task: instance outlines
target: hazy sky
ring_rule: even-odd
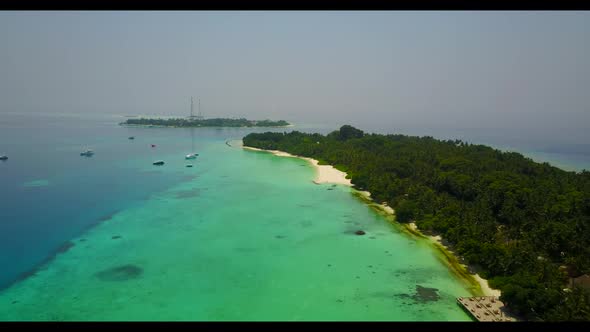
[[[271,12],[168,12],[0,12],[0,111],[55,112],[98,112],[122,114],[188,114],[190,95],[201,98],[202,110],[207,117],[237,116],[319,122],[335,117],[338,123],[381,123],[401,126],[526,127],[590,127],[590,12]]]

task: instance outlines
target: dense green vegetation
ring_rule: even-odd
[[[430,137],[367,134],[349,125],[327,135],[301,133],[296,131],[289,133],[252,133],[243,138],[245,146],[280,150],[328,163],[348,173],[353,184],[360,190],[368,190],[378,202],[386,202],[396,210],[396,217],[399,222],[415,221],[419,228],[426,232],[439,234],[451,244],[456,252],[472,265],[479,267],[484,278],[489,278],[491,286],[502,290],[501,298],[513,312],[529,320],[590,320],[590,297],[587,291],[577,288],[566,290],[568,278],[590,272],[590,172],[565,172],[546,163],[537,163],[517,153],[500,151],[483,145],[475,145],[456,140],[441,141]]]
[[[138,119],[129,119],[122,123],[125,125],[148,125],[159,126],[182,127],[277,127],[290,125],[289,123],[283,120],[274,121],[268,120],[262,120],[258,121],[254,120],[248,120],[244,118],[238,119],[216,118],[197,120],[199,119],[181,118],[162,119],[154,118],[140,118]]]

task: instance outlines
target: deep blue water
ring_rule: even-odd
[[[163,171],[151,165],[152,161],[171,154],[188,153],[191,148],[191,129],[132,128],[116,125],[125,119],[121,116],[105,115],[79,116],[67,114],[22,114],[5,112],[0,117],[0,154],[7,154],[10,160],[0,163],[0,274],[0,288],[6,287],[17,278],[46,260],[69,240],[118,211],[129,207],[188,178],[186,171],[168,168]],[[590,169],[590,149],[585,131],[555,132],[533,135],[514,130],[480,130],[412,128],[383,128],[376,125],[363,129],[367,131],[425,135],[446,139],[456,138],[471,142],[491,145],[498,148],[515,150],[541,161],[548,161],[564,169]],[[239,139],[249,132],[268,130],[264,129],[199,128],[192,131],[197,152],[201,141]],[[325,133],[338,128],[338,125],[313,124],[297,124],[296,130]],[[86,147],[95,150],[95,156],[88,158],[79,155]],[[136,140],[129,140],[128,136],[135,136]],[[152,143],[158,147],[151,148]]]
[[[189,129],[131,128],[117,125],[125,118],[106,115],[79,117],[67,115],[16,114],[10,113],[0,116],[0,154],[8,154],[9,160],[0,163],[0,264],[0,288],[6,287],[17,278],[30,271],[50,257],[70,239],[115,213],[187,179],[187,174],[183,170],[159,169],[152,162],[172,153],[179,154],[179,159],[191,149],[192,141]],[[240,129],[206,129],[193,131],[195,150],[205,140],[224,140],[230,138],[241,138],[246,133]],[[80,156],[80,152],[87,148],[94,149],[95,155],[89,158]],[[129,140],[128,136],[135,136],[135,140]],[[156,144],[156,148],[150,148],[152,143]],[[33,181],[33,186],[26,186]]]

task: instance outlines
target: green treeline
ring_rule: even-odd
[[[244,118],[238,119],[216,118],[197,120],[199,119],[181,118],[168,119],[148,118],[142,118],[138,119],[128,119],[121,124],[128,125],[147,125],[160,126],[183,127],[274,127],[287,126],[290,124],[283,120],[274,121],[268,120],[254,121],[256,120],[248,120]]]
[[[502,291],[501,299],[514,312],[529,320],[590,320],[590,294],[579,288],[567,289],[569,277],[575,277],[590,272],[590,172],[567,172],[544,163],[537,163],[517,153],[500,151],[483,145],[475,145],[456,140],[443,141],[428,137],[367,134],[351,126],[345,126],[325,136],[298,132],[284,133],[252,133],[243,138],[244,145],[258,148],[279,150],[319,160],[348,173],[353,184],[360,190],[369,190],[376,202],[386,202],[394,208],[398,222],[415,221],[418,227],[425,232],[441,234],[467,262],[480,268],[482,277],[489,279],[491,286]]]

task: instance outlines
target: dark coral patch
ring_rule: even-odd
[[[68,250],[76,245],[73,242],[69,241],[68,241],[58,247],[55,251],[56,254],[60,253],[64,253],[68,251]]]
[[[100,271],[94,274],[97,278],[103,281],[124,281],[134,279],[139,277],[143,274],[143,270],[141,267],[131,264],[124,265],[118,266]]]
[[[356,235],[365,235],[366,233],[365,231],[356,229],[350,229],[350,228],[342,232],[345,234]]]
[[[97,221],[93,224],[98,224],[112,219],[116,214],[120,212],[120,210],[116,210],[112,212],[97,219]]]
[[[89,223],[86,227],[86,229],[89,229],[94,227],[102,223],[112,219],[116,214],[120,212],[119,210],[116,210],[93,221]]]
[[[421,303],[432,302],[436,301],[440,299],[440,297],[437,293],[438,289],[425,287],[418,285],[416,285],[416,293],[412,295],[408,294],[394,294],[393,296],[403,299],[407,299],[411,298],[416,303]]]
[[[175,198],[185,198],[198,197],[200,194],[200,189],[196,188],[195,189],[183,191],[179,191],[175,193]]]
[[[107,221],[112,219],[113,217],[117,212],[112,212],[114,213],[111,213],[107,215],[100,217],[98,220],[99,224],[101,222]]]
[[[437,293],[438,289],[425,287],[418,285],[416,285],[416,294],[412,297],[418,302],[431,302],[436,301],[440,299],[440,297]]]

